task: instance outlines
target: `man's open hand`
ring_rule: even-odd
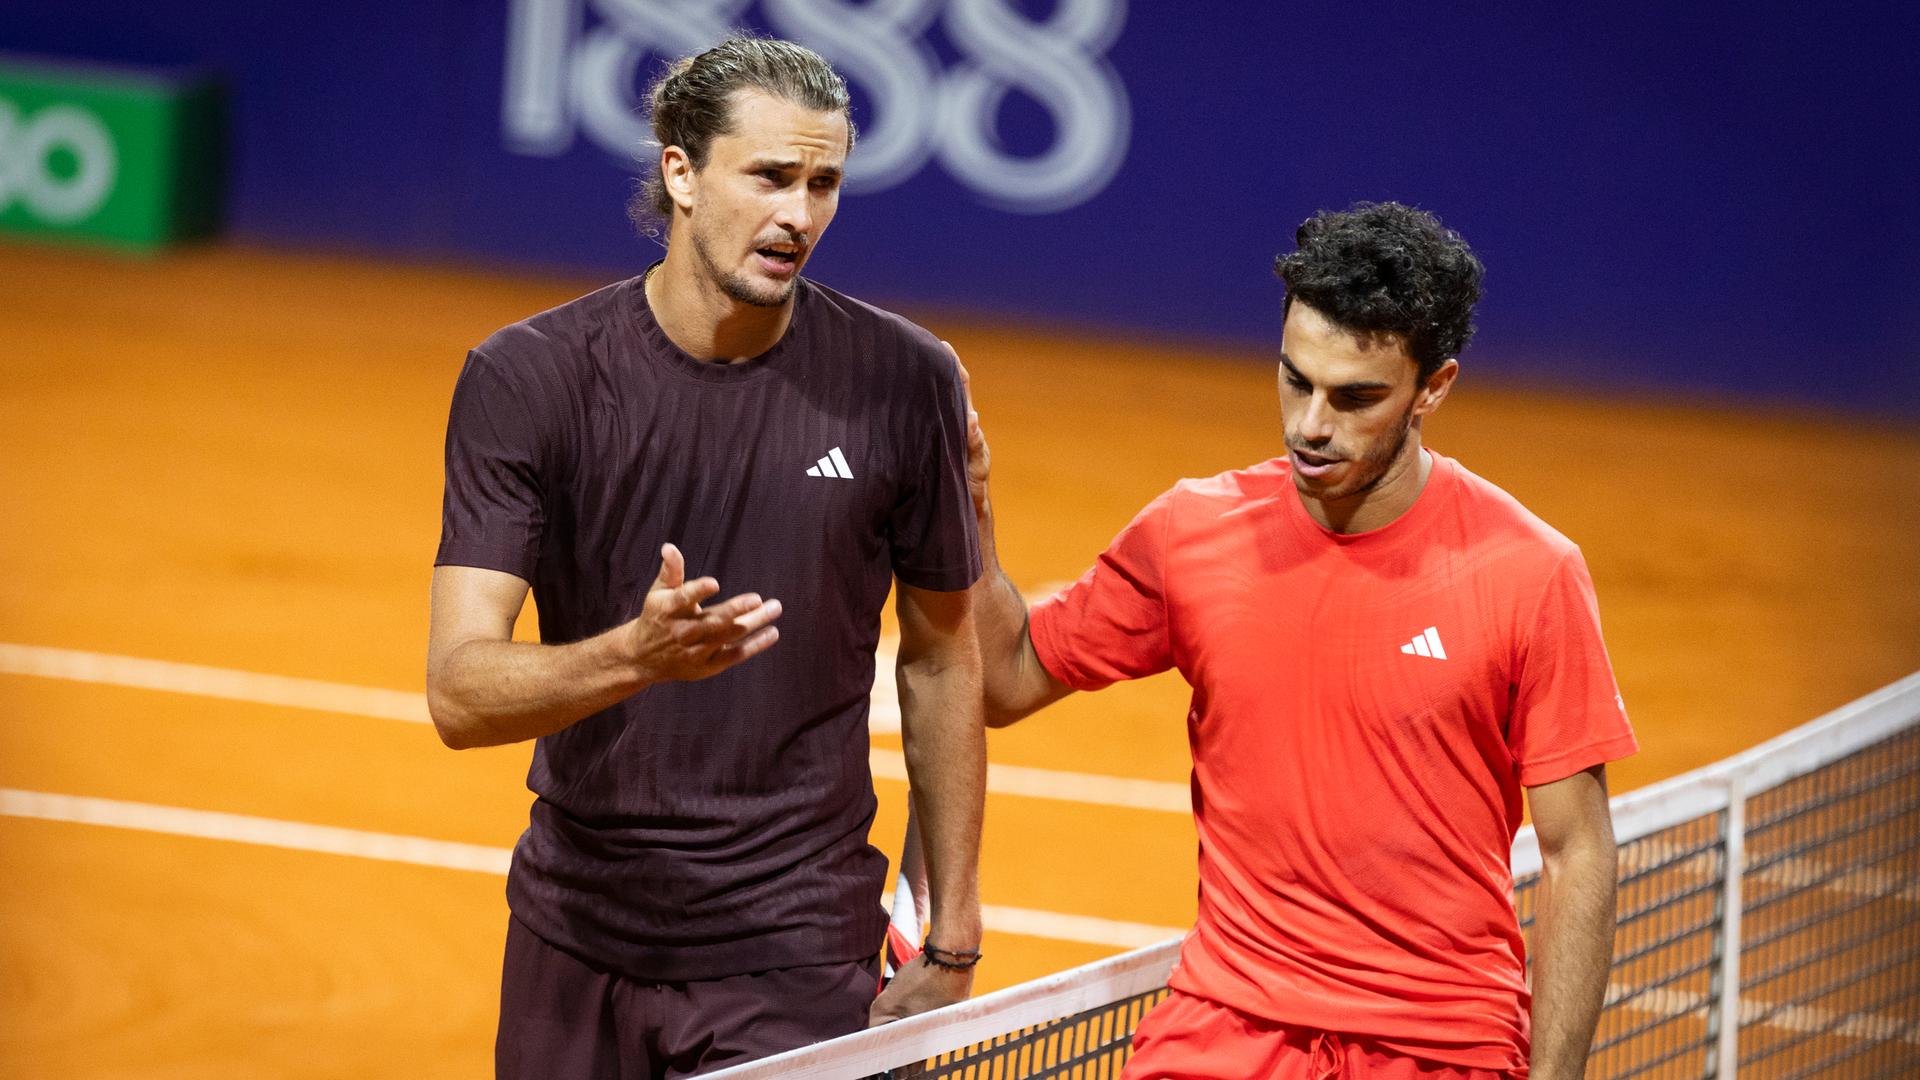
[[[677,547],[669,543],[661,548],[662,565],[645,599],[641,614],[626,625],[630,657],[650,682],[699,680],[715,675],[767,649],[778,640],[778,628],[772,625],[783,610],[778,599],[764,600],[756,594],[744,594],[703,609],[702,603],[718,593],[720,584],[709,576],[686,582],[684,558]]]

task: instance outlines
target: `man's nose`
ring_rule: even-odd
[[[790,233],[805,235],[810,234],[812,229],[811,205],[806,190],[803,185],[784,194],[777,205],[774,223]]]
[[[1324,443],[1331,439],[1333,432],[1333,414],[1329,403],[1323,395],[1316,393],[1308,399],[1298,432],[1302,438],[1313,443]]]

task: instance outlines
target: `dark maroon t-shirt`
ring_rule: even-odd
[[[723,597],[751,591],[783,602],[779,641],[765,653],[708,680],[659,684],[538,742],[528,782],[538,797],[513,859],[507,894],[514,913],[549,942],[642,980],[677,981],[866,958],[882,943],[885,857],[866,841],[876,804],[868,765],[867,713],[881,613],[893,577],[924,590],[961,591],[981,572],[965,477],[965,404],[954,363],[933,335],[899,317],[803,280],[788,332],[768,354],[734,365],[697,362],[665,337],[634,277],[499,331],[471,353],[455,389],[447,440],[443,533],[436,563],[497,569],[531,582],[544,642],[565,643],[594,635],[637,616],[666,541],[684,551],[688,577],[715,576]]]

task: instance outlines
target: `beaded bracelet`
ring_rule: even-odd
[[[923,946],[922,955],[927,962],[933,966],[947,971],[969,971],[979,963],[984,955],[978,951],[961,951],[940,949],[929,944]]]

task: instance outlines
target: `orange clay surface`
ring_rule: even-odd
[[[599,282],[416,268],[252,250],[205,249],[143,262],[44,247],[0,247],[0,643],[75,649],[417,692],[422,683],[427,587],[438,528],[441,441],[450,389],[466,348],[498,326],[586,291]],[[1915,670],[1920,656],[1920,436],[1888,425],[1821,414],[1740,412],[1693,400],[1593,400],[1484,386],[1468,372],[1428,431],[1428,442],[1509,490],[1584,547],[1599,591],[1608,641],[1644,751],[1611,772],[1619,791],[1722,758]],[[0,817],[0,1076],[12,1078],[473,1077],[488,1074],[505,907],[498,875],[19,817]],[[451,753],[421,724],[23,675],[0,675],[0,788],[117,799],[508,848],[525,822],[527,747]],[[1028,332],[924,315],[967,359],[994,452],[1003,555],[1028,590],[1076,577],[1134,511],[1176,479],[1240,466],[1280,451],[1273,373],[1264,356]],[[994,794],[989,798],[981,883],[986,904],[1172,928],[1191,919],[1194,888],[1192,825],[1180,814]],[[1171,675],[1072,699],[990,740],[996,763],[1184,783],[1184,685]],[[987,936],[979,989],[992,989],[1118,952],[1120,948],[994,931]],[[882,779],[875,841],[891,852],[902,830],[905,785]]]

